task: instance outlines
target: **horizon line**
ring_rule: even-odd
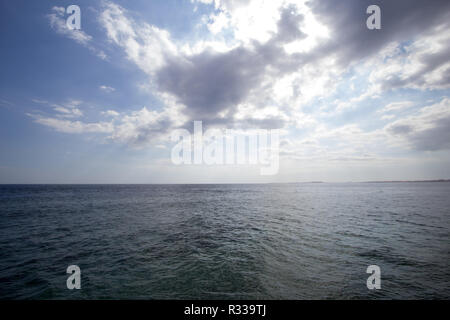
[[[0,186],[23,185],[21,186],[32,185],[38,186],[41,185],[252,185],[275,184],[322,184],[355,183],[412,183],[435,182],[450,182],[450,179],[427,179],[423,180],[378,180],[356,181],[308,181],[286,182],[220,182],[196,183],[190,182],[192,183],[0,183]]]

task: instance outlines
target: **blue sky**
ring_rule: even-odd
[[[316,0],[311,2],[286,0],[274,1],[235,0],[119,1],[1,1],[0,6],[1,49],[0,98],[0,183],[195,183],[329,181],[403,180],[450,178],[450,5],[448,1],[346,1]],[[239,166],[175,165],[171,163],[171,131],[181,127],[192,131],[192,121],[203,121],[205,127],[248,129],[278,129],[282,132],[279,173],[272,176],[261,176],[256,166]],[[378,4],[381,9],[381,30],[367,30],[365,9],[371,4]],[[74,3],[81,8],[81,30],[67,30],[65,8]]]

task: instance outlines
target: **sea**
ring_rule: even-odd
[[[383,183],[316,183],[260,184],[170,185],[0,185],[0,299],[299,299],[450,299],[450,182],[387,182]],[[80,289],[68,289],[67,280],[71,275],[66,271],[71,264],[80,268]],[[380,289],[369,289],[367,267],[379,266]]]

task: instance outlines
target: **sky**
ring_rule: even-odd
[[[397,180],[450,179],[450,0],[404,0],[390,1],[343,0],[277,1],[249,0],[49,1],[1,0],[0,5],[0,183],[253,183],[323,181],[331,182]],[[193,121],[202,121],[204,128],[248,130],[260,129],[280,131],[279,171],[272,175],[261,175],[258,165],[175,165],[171,160],[171,131],[182,128],[193,132]],[[70,30],[65,24],[70,15],[64,10],[71,5],[79,5],[81,12],[81,30]],[[381,29],[368,29],[366,8],[377,4],[381,10]]]

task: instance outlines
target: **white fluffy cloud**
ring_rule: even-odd
[[[92,36],[86,33],[82,30],[76,30],[78,29],[71,30],[67,28],[66,21],[64,17],[65,12],[65,8],[63,7],[54,6],[51,13],[47,15],[50,25],[55,32],[68,38],[73,40],[87,48],[96,54],[99,58],[103,59],[107,58],[106,54],[101,50],[96,48],[92,43]]]
[[[35,118],[35,122],[52,128],[59,132],[80,134],[83,133],[112,133],[114,126],[109,122],[105,122],[87,123],[80,121],[74,121],[55,118],[47,117],[37,116],[33,114],[28,114],[32,117]]]
[[[103,115],[104,115],[112,117],[116,117],[120,116],[120,113],[116,111],[112,110],[108,110],[100,113]]]
[[[137,20],[125,8],[105,0],[99,19],[109,42],[123,51],[124,55],[147,75],[153,95],[163,102],[163,109],[155,111],[148,107],[129,113],[116,114],[108,111],[102,115],[114,118],[108,123],[109,137],[115,141],[136,145],[159,139],[173,128],[184,126],[192,120],[204,120],[208,126],[283,128],[304,130],[302,138],[285,144],[284,154],[299,156],[328,154],[327,159],[373,159],[378,148],[386,138],[416,150],[436,150],[448,148],[442,137],[447,137],[450,125],[447,119],[448,99],[411,116],[414,104],[409,97],[381,104],[378,108],[378,114],[388,126],[370,130],[352,121],[338,125],[331,125],[323,122],[339,118],[344,112],[355,111],[363,103],[399,89],[426,91],[450,89],[450,63],[449,6],[448,2],[430,0],[433,4],[425,8],[417,1],[400,1],[386,3],[383,13],[383,29],[379,32],[370,32],[365,26],[365,10],[370,0],[338,2],[330,0],[305,1],[217,0],[190,0],[198,5],[212,5],[215,9],[202,20],[210,34],[195,42],[176,42],[168,31],[155,25]],[[324,106],[319,110],[311,110],[316,100],[325,100],[335,94],[339,85],[345,84],[345,76],[363,68],[366,74],[358,73],[344,96],[337,96],[334,103]],[[83,33],[68,36],[62,28],[59,10],[55,8],[50,20],[56,31],[67,36],[84,45],[91,43],[91,38]],[[367,82],[369,87],[356,89],[360,82]],[[111,93],[111,87],[101,85],[100,90]],[[419,14],[423,17],[413,25],[409,24]],[[80,123],[72,126],[90,131]],[[47,120],[38,122],[56,127]],[[397,118],[403,112],[411,115]],[[63,115],[63,109],[55,110]],[[225,40],[224,33],[230,36]]]
[[[388,104],[381,109],[379,111],[382,113],[388,113],[392,112],[401,111],[409,108],[415,104],[411,101],[401,101],[399,102],[393,102]]]
[[[404,45],[400,42],[392,42],[383,53],[382,57],[375,62],[376,66],[370,76],[371,82],[380,84],[381,89],[388,90],[399,88],[407,88],[423,90],[427,90],[450,89],[450,35],[447,31],[450,27],[450,23],[443,23],[433,28],[426,34],[416,39],[409,44]]]
[[[169,140],[171,130],[184,124],[186,120],[180,111],[180,106],[168,97],[163,95],[159,98],[169,107],[162,111],[149,110],[146,106],[139,110],[126,113],[124,112],[120,113],[114,110],[107,110],[99,113],[100,120],[92,121],[88,121],[80,108],[84,103],[81,101],[72,99],[63,103],[57,104],[39,100],[35,100],[37,104],[45,105],[47,109],[26,113],[37,123],[51,128],[59,132],[79,134],[87,133],[96,134],[101,134],[108,140],[133,146],[138,147],[165,142]]]
[[[105,7],[99,18],[101,25],[105,28],[108,39],[120,47],[125,51],[127,58],[133,62],[140,68],[147,73],[151,75],[166,64],[168,58],[176,56],[177,52],[175,45],[171,41],[169,32],[167,31],[146,23],[138,23],[127,16],[127,11],[122,7],[110,2],[105,2]]]
[[[66,21],[64,18],[65,11],[64,7],[58,7],[56,6],[52,8],[52,13],[47,15],[51,26],[56,32],[69,38],[85,46],[88,46],[92,39],[92,37],[81,30],[75,30],[77,29],[72,30],[68,29],[66,25]]]
[[[115,88],[109,86],[103,85],[102,84],[99,88],[100,90],[105,92],[107,93],[111,93],[115,91]]]

